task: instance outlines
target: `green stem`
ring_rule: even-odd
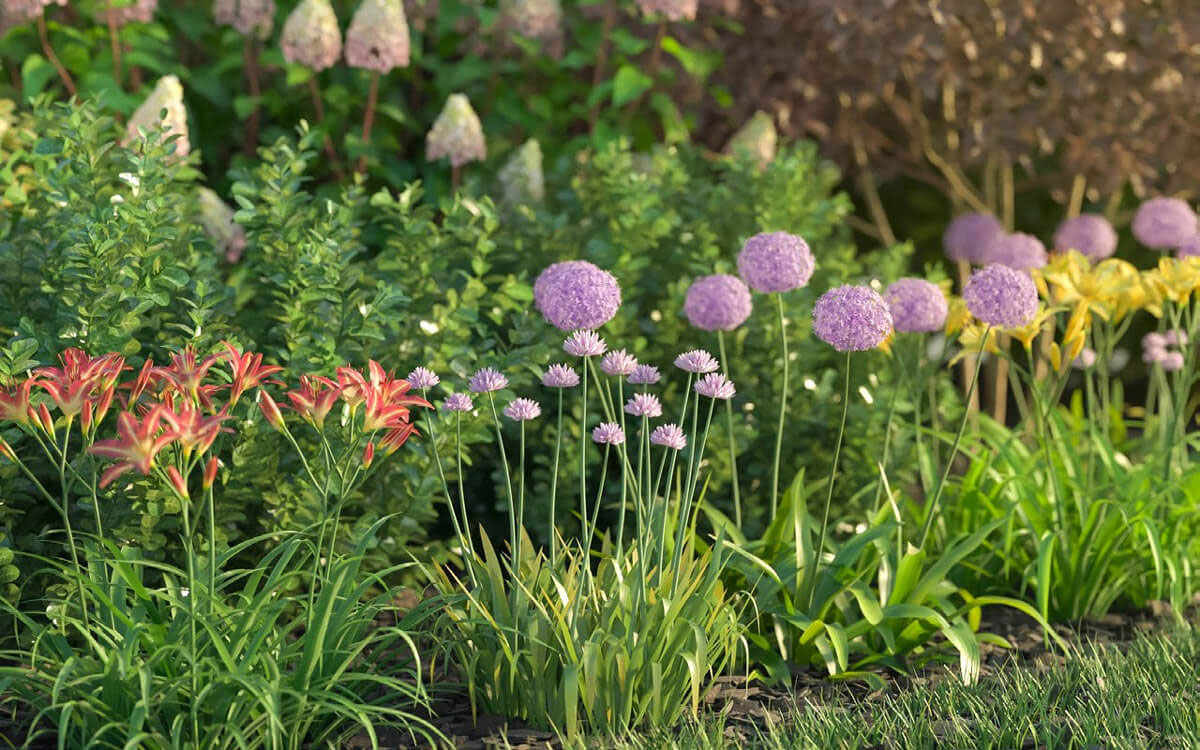
[[[453,499],[444,470],[438,447],[437,434],[435,426],[436,412],[430,410],[426,415],[426,422],[430,437],[430,443],[435,459],[436,467],[446,495],[447,505],[456,534],[464,552],[464,560],[473,583],[477,583],[474,567],[473,556],[468,557],[467,552],[470,547],[470,541],[464,533],[464,529],[467,525],[467,519],[465,514],[460,525],[458,513],[455,508]],[[427,389],[422,389],[422,396],[428,400]]]
[[[782,380],[779,416],[773,466],[770,502],[770,518],[768,522],[773,521],[777,510],[779,487],[779,477],[783,437],[785,423],[789,382],[789,359],[784,304],[782,294],[776,294],[782,346]]]
[[[847,351],[845,361],[845,372],[843,394],[843,406],[840,424],[835,446],[835,452],[829,478],[827,494],[817,545],[814,550],[814,572],[811,580],[815,581],[820,567],[823,555],[823,547],[827,532],[828,519],[835,483],[848,413],[848,407],[850,395],[851,353]],[[809,586],[808,607],[812,606],[812,597],[816,587]]]
[[[509,506],[508,511],[510,531],[510,555],[514,566],[514,570],[519,569],[519,550],[517,544],[515,501],[509,466],[506,454],[499,415],[495,406],[493,392],[488,391],[488,399],[494,421],[508,495]]]
[[[737,452],[733,419],[732,398],[725,401],[726,422],[729,446],[729,456],[731,471],[731,482],[734,508],[735,525],[740,529],[742,525],[742,509],[740,497],[740,488],[737,461]],[[718,335],[719,352],[724,376],[731,379],[726,351],[724,332],[719,330]]]
[[[559,473],[559,466],[562,442],[563,404],[563,388],[558,388],[558,398],[556,440],[553,462],[548,527],[550,550],[551,569],[556,570],[557,552],[556,506],[557,484]]]
[[[521,544],[524,531],[523,517],[524,519],[526,477],[525,472],[525,424],[523,420],[520,422],[519,461],[519,494],[516,526],[517,530],[516,542],[518,546]]]
[[[79,562],[77,547],[69,512],[70,500],[70,487],[67,481],[67,455],[72,424],[72,420],[68,418],[64,431],[63,445],[61,450],[58,469],[62,496],[60,508],[68,541],[72,561],[77,573],[76,581],[80,600],[82,619],[86,628],[90,629],[87,605],[83,585],[83,571]]]
[[[582,532],[586,534],[586,528],[588,516],[587,507],[586,474],[587,407],[588,390],[589,358],[584,356],[581,398],[580,437],[579,445],[580,457],[580,495]],[[585,561],[588,550],[584,549]],[[590,564],[586,567],[590,570]]]

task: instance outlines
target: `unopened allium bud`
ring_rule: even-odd
[[[506,205],[528,205],[542,202],[545,195],[542,152],[537,139],[529,139],[526,143],[516,150],[499,172],[498,177],[501,188],[501,202]]]
[[[407,67],[410,59],[410,39],[407,21],[401,0],[364,0],[355,13],[346,34],[345,51],[346,62],[352,67],[361,68],[387,74],[395,67]]]
[[[275,0],[215,0],[213,8],[214,18],[218,24],[231,26],[243,35],[266,39],[270,34],[274,23],[275,7]]]
[[[134,113],[127,124],[127,133],[123,145],[130,147],[142,140],[142,133],[162,129],[164,139],[174,138],[173,145],[175,157],[185,158],[190,151],[190,144],[186,110],[183,100],[183,88],[178,78],[171,74],[159,79],[153,91]]]
[[[486,158],[486,147],[481,123],[465,94],[457,93],[449,96],[444,107],[427,136],[426,145],[426,155],[428,160],[433,161],[443,158],[448,158],[452,166],[457,167],[472,161],[482,160]]]
[[[199,209],[199,221],[205,232],[218,250],[222,251],[228,262],[235,263],[240,259],[247,243],[245,233],[242,227],[234,221],[235,212],[211,188],[199,187],[197,194]]]
[[[284,57],[288,62],[302,65],[318,72],[334,65],[341,55],[342,41],[337,19],[329,0],[302,0],[287,18],[282,31],[281,45]]]
[[[760,166],[765,167],[775,158],[778,139],[777,131],[772,117],[760,110],[733,134],[726,147],[726,152],[735,156],[746,154],[756,158]]]
[[[644,15],[649,16],[661,16],[670,21],[691,20],[695,19],[698,7],[698,0],[637,0],[637,4]]]

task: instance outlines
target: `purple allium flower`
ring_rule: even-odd
[[[1185,360],[1183,354],[1177,351],[1169,351],[1158,361],[1163,370],[1169,372],[1179,371],[1184,368]]]
[[[676,357],[674,364],[678,369],[697,374],[715,372],[719,367],[719,363],[709,352],[702,350],[691,350]]]
[[[580,377],[574,369],[564,364],[554,364],[549,367],[542,377],[542,384],[547,387],[558,388],[572,388],[578,386],[580,382]]]
[[[728,274],[716,274],[699,278],[689,287],[685,300],[684,311],[693,327],[708,331],[731,331],[744,323],[751,313],[752,303],[750,290],[741,279]]]
[[[982,252],[981,264],[1001,264],[1016,270],[1027,270],[1044,267],[1047,262],[1047,255],[1043,243],[1032,235],[1018,232],[1010,234],[998,234]]]
[[[670,21],[694,20],[697,13],[699,0],[637,0],[638,5],[644,15],[649,16],[661,16]]]
[[[455,393],[450,395],[443,400],[443,409],[447,411],[456,412],[466,412],[471,411],[474,407],[471,397],[465,393]]]
[[[657,427],[651,433],[650,439],[652,444],[658,445],[677,450],[683,450],[687,445],[687,439],[685,433],[678,425],[672,423]]]
[[[612,423],[603,423],[593,429],[592,436],[592,440],[598,444],[609,445],[622,445],[625,441],[625,436],[624,432],[618,424]]]
[[[943,235],[943,244],[946,257],[953,261],[966,261],[970,263],[980,263],[984,252],[995,236],[1003,234],[1003,226],[993,215],[980,213],[969,213],[960,215],[951,221]]]
[[[1180,329],[1173,329],[1167,331],[1163,334],[1163,338],[1167,346],[1186,346],[1188,342],[1188,338],[1186,332]]]
[[[616,278],[611,274],[586,261],[568,261],[553,264],[545,269],[534,283],[534,293],[536,306],[548,322],[563,331],[573,331],[583,329],[598,329],[613,318],[621,304],[621,290]]]
[[[1118,240],[1117,234],[1111,224],[1104,216],[1097,214],[1083,214],[1064,220],[1058,227],[1054,236],[1054,246],[1056,251],[1065,253],[1070,250],[1076,250],[1094,262],[1112,256],[1116,251]]]
[[[409,30],[402,0],[363,0],[346,31],[345,56],[348,65],[385,74],[397,67],[405,67],[409,64],[410,52]]]
[[[434,373],[428,369],[423,367],[417,367],[405,377],[407,381],[413,388],[424,389],[428,389],[437,386],[440,382],[440,378]]]
[[[636,394],[628,400],[624,407],[624,411],[632,416],[652,418],[659,418],[662,414],[662,404],[656,396],[649,394]]]
[[[712,373],[705,376],[696,382],[694,389],[699,395],[714,399],[727,400],[732,399],[736,394],[735,384],[720,373]]]
[[[1167,336],[1163,334],[1155,332],[1151,332],[1144,335],[1142,341],[1143,349],[1165,349],[1169,344]]]
[[[1197,215],[1185,201],[1176,198],[1158,197],[1143,202],[1139,207],[1133,219],[1131,227],[1134,235],[1138,241],[1150,248],[1164,250],[1178,247],[1197,234],[1198,224]]]
[[[152,92],[135,111],[128,121],[123,145],[130,147],[142,140],[141,132],[149,132],[161,129],[163,140],[174,137],[174,157],[181,159],[190,154],[190,144],[186,110],[183,99],[183,88],[178,78],[174,75],[167,75],[158,80]]]
[[[607,347],[603,339],[593,331],[587,330],[574,331],[564,342],[563,348],[569,355],[580,357],[600,356],[605,353]]]
[[[459,167],[471,161],[480,161],[486,158],[486,146],[481,123],[465,94],[456,93],[449,96],[441,112],[426,137],[426,157],[430,162],[443,158],[448,158],[452,167]]]
[[[639,364],[628,377],[628,382],[637,385],[652,385],[658,383],[662,377],[657,367],[649,365]]]
[[[232,26],[241,34],[262,39],[269,37],[274,22],[275,6],[274,0],[214,0],[214,18],[218,24]]]
[[[1095,364],[1097,357],[1096,353],[1093,349],[1085,347],[1080,352],[1078,356],[1072,361],[1072,366],[1077,369],[1089,369]]]
[[[1196,257],[1200,257],[1200,233],[1191,237],[1178,246],[1176,253],[1177,258]]]
[[[822,340],[842,352],[861,351],[874,348],[884,341],[892,331],[893,323],[887,304],[879,294],[868,287],[844,285],[827,291],[815,303],[813,315],[813,332]]]
[[[601,370],[606,374],[612,376],[627,376],[633,373],[638,366],[638,362],[636,358],[629,354],[625,349],[610,352],[603,357],[601,361]]]
[[[1165,348],[1154,346],[1144,346],[1143,349],[1142,361],[1148,364],[1160,362],[1167,356],[1168,352]]]
[[[285,60],[290,63],[298,64],[319,72],[334,65],[341,55],[342,47],[341,33],[335,13],[328,0],[302,0],[285,21],[280,42]]]
[[[940,330],[943,326],[948,313],[948,304],[942,289],[937,285],[923,279],[915,278],[902,278],[889,285],[884,295],[893,319],[894,328],[898,332],[930,332]]]
[[[976,271],[970,277],[963,292],[963,297],[971,314],[985,324],[1002,328],[1016,328],[1030,323],[1036,315],[1038,304],[1037,289],[1029,273],[994,263]]]
[[[528,421],[536,418],[541,415],[541,406],[536,402],[527,398],[516,398],[502,409],[504,415],[510,419],[516,421]]]
[[[789,291],[807,285],[815,268],[815,261],[806,241],[801,237],[783,232],[757,234],[746,241],[738,257],[738,267],[740,275],[752,289],[766,293]]]
[[[470,391],[476,393],[483,393],[497,391],[504,388],[508,385],[508,381],[506,377],[494,368],[483,368],[479,370],[470,378],[468,386]]]

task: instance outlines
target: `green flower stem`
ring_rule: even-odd
[[[67,454],[72,424],[72,420],[68,418],[64,431],[63,445],[61,450],[58,469],[62,496],[60,508],[68,541],[72,561],[78,574],[82,576],[82,570],[80,566],[76,542],[70,517],[69,508],[70,504],[69,487],[67,480]],[[81,577],[77,577],[78,591],[80,602],[82,619],[86,628],[90,629],[87,605]]]
[[[555,448],[553,462],[548,527],[550,550],[551,569],[556,569],[557,555],[556,499],[562,441],[563,407],[564,396],[562,388],[558,388],[557,424]]]
[[[464,524],[468,524],[463,481],[462,460],[461,417],[461,412],[456,412],[456,463],[457,479],[459,502]],[[469,525],[465,529],[468,549],[473,562],[476,556]]]
[[[207,509],[210,539],[209,540],[209,567],[208,610],[211,615],[214,610],[214,603],[216,595],[216,546],[217,540],[214,491],[211,485],[205,491],[205,498]]]
[[[677,562],[682,554],[686,531],[691,525],[690,521],[695,492],[701,470],[701,463],[708,436],[715,407],[715,399],[710,399],[710,404],[702,437],[698,442],[695,453],[697,459],[693,471],[689,463],[689,475],[686,479],[684,496],[681,503],[681,509],[676,532],[676,544],[673,554]],[[698,405],[699,398],[695,400]]]
[[[525,466],[525,421],[521,420],[519,426],[519,486],[520,484],[517,509],[517,535],[515,539],[517,546],[521,544],[524,531],[525,487],[526,483]]]
[[[586,472],[587,454],[586,450],[587,432],[587,414],[588,376],[591,363],[589,357],[584,357],[584,362],[582,379],[580,431],[579,449],[580,453],[580,495],[582,532],[586,535],[586,529],[588,516],[587,505]],[[584,553],[586,558],[588,551],[585,547]],[[586,568],[590,571],[590,564]]]
[[[660,503],[661,511],[655,534],[659,541],[656,564],[659,588],[662,584],[662,577],[665,555],[666,515],[670,500],[672,482],[677,458],[679,451],[669,447],[664,447],[664,451],[670,454],[669,466],[667,473],[662,502]]]
[[[733,419],[732,399],[725,401],[726,422],[729,445],[729,456],[731,471],[731,482],[733,498],[735,524],[739,529],[742,525],[742,509],[740,497],[740,488],[737,461],[737,452]],[[718,330],[718,344],[723,373],[727,379],[731,379],[723,331]]]
[[[500,452],[508,495],[509,505],[508,510],[510,530],[510,554],[513,561],[514,569],[519,569],[520,559],[516,526],[515,499],[509,466],[506,453],[498,411],[495,406],[493,391],[488,391],[488,399],[496,430],[497,440]]]
[[[584,551],[590,550],[598,521],[598,517],[607,475],[607,467],[609,462],[611,446],[606,443],[602,464],[600,481],[596,491],[596,496],[593,508],[592,515],[585,537]]]
[[[816,581],[816,575],[819,571],[823,555],[823,547],[827,532],[827,527],[829,514],[841,452],[847,418],[850,393],[851,367],[851,353],[847,351],[845,361],[845,372],[843,394],[843,407],[837,439],[835,445],[835,451],[829,477],[827,495],[817,544],[814,550],[814,564],[812,580]],[[811,606],[815,587],[808,586],[808,599],[807,606]]]
[[[788,392],[789,388],[789,354],[787,340],[785,313],[783,298],[781,294],[776,294],[780,326],[782,349],[782,382],[780,400],[780,408],[773,465],[770,501],[770,516],[768,523],[774,519],[777,511],[779,487],[779,478],[783,436],[785,424]]]
[[[468,519],[464,514],[460,525],[458,513],[455,508],[453,499],[444,470],[437,444],[436,419],[436,412],[431,409],[426,415],[426,423],[430,436],[430,443],[438,473],[443,486],[452,523],[460,543],[463,547],[465,563],[473,583],[477,583],[474,567],[474,560],[465,553],[470,547],[470,542],[463,530],[467,527]],[[422,389],[422,396],[427,399],[427,389]]]

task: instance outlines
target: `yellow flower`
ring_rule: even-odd
[[[945,331],[946,335],[951,335],[961,330],[971,322],[972,317],[963,298],[959,296],[947,295],[948,305],[948,311],[945,324]]]
[[[1016,328],[1004,330],[1006,334],[1021,342],[1026,349],[1031,349],[1033,341],[1041,334],[1045,327],[1045,323],[1053,316],[1055,310],[1039,303],[1039,308],[1033,319],[1026,325]]]
[[[949,364],[953,365],[968,356],[978,353],[982,344],[983,351],[994,353],[999,351],[997,342],[1000,331],[994,327],[990,328],[984,324],[977,322],[973,322],[963,328],[958,339],[961,348],[951,359]],[[984,341],[985,330],[987,337]]]

